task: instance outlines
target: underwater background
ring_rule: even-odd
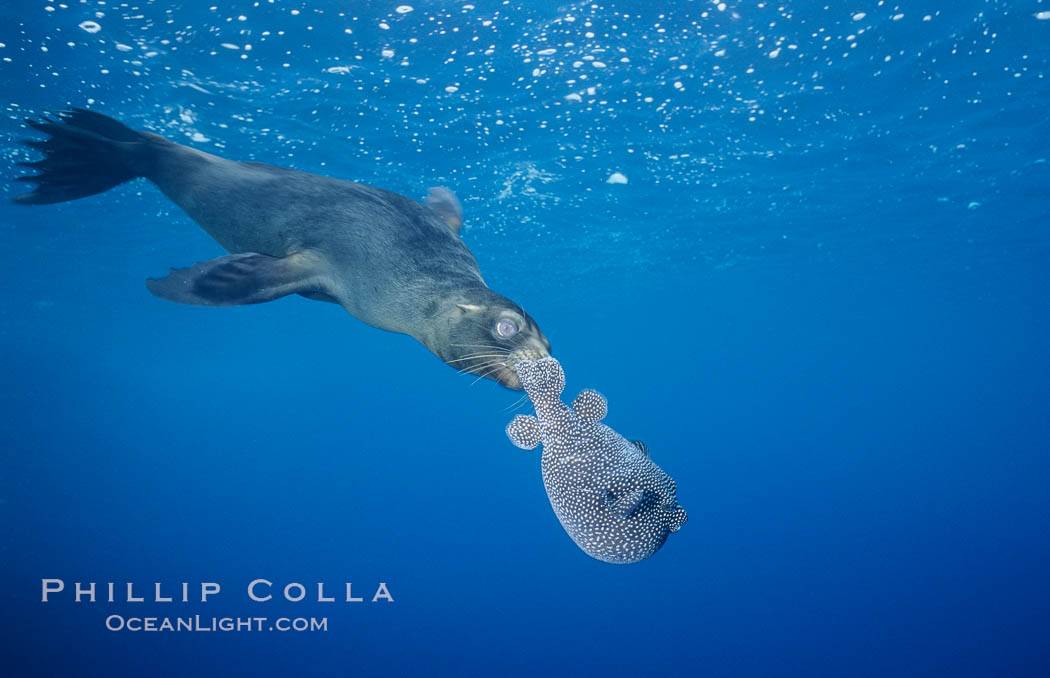
[[[354,675],[1050,676],[1050,123],[1050,2],[482,2],[152,2],[7,0],[0,9],[0,149],[4,176],[0,223],[0,566],[3,676]],[[566,400],[588,387],[609,397],[608,425],[647,444],[655,461],[674,477],[690,520],[651,560],[623,567],[583,555],[555,520],[540,481],[539,453],[515,449],[503,434],[519,394],[450,370],[410,338],[369,328],[337,307],[296,297],[247,308],[181,307],[150,296],[143,281],[224,251],[144,180],[81,201],[36,209],[12,205],[27,117],[71,106],[90,108],[203,150],[361,181],[419,198],[433,185],[450,186],[465,205],[465,237],[491,287],[522,304],[546,333],[567,374]],[[107,632],[107,615],[328,617],[327,633]],[[67,593],[42,604],[41,579],[142,585],[219,582],[224,591],[207,603],[74,603]],[[254,578],[307,585],[306,601],[251,603],[244,588]],[[338,593],[349,580],[360,597],[386,581],[395,603],[311,601],[317,581]]]

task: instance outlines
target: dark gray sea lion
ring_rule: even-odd
[[[521,388],[514,363],[550,356],[550,344],[531,317],[520,306],[487,288],[474,257],[458,235],[463,218],[458,201],[448,189],[432,189],[424,205],[395,193],[362,184],[254,162],[236,162],[181,145],[152,133],[134,130],[113,119],[91,111],[76,109],[58,114],[55,119],[27,120],[28,124],[49,137],[25,142],[45,155],[42,160],[25,164],[40,173],[18,179],[38,184],[34,191],[13,198],[20,204],[51,204],[90,196],[141,176],[150,180],[231,254],[170,272],[166,278],[147,280],[147,288],[156,296],[186,304],[221,306],[261,303],[292,294],[340,304],[355,317],[375,327],[413,336],[446,363],[462,371],[490,378],[510,388]]]
[[[594,558],[611,563],[633,563],[648,558],[661,548],[670,533],[677,532],[687,519],[687,513],[677,502],[675,481],[650,459],[646,446],[639,441],[630,441],[599,421],[607,414],[607,400],[594,390],[581,391],[570,409],[560,398],[565,385],[564,373],[557,360],[549,357],[538,361],[520,363],[516,367],[521,382],[535,408],[536,416],[517,415],[507,427],[507,435],[516,446],[531,450],[542,443],[541,468],[544,485],[554,512],[568,534],[583,551]]]

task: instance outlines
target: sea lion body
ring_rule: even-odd
[[[296,293],[314,299],[338,303],[358,319],[375,327],[412,336],[456,369],[492,378],[511,388],[520,388],[513,366],[518,361],[548,356],[550,345],[534,321],[518,305],[486,287],[475,258],[457,233],[463,220],[454,196],[433,189],[426,205],[392,192],[359,183],[259,163],[234,161],[178,144],[158,135],[132,130],[115,120],[92,112],[76,109],[55,119],[28,123],[51,136],[43,141],[28,142],[45,153],[44,160],[29,164],[42,172],[38,176],[22,178],[40,184],[35,191],[15,197],[16,203],[33,204],[60,202],[98,193],[137,176],[149,179],[231,254],[146,282],[153,294],[180,303],[218,306],[257,303]]]
[[[310,253],[330,281],[325,290],[355,317],[377,328],[417,336],[432,300],[446,298],[456,290],[485,287],[477,262],[463,241],[429,208],[402,195],[367,185],[259,163],[233,161],[158,138],[157,169],[148,177],[223,247],[232,253],[257,252],[280,258],[295,253]]]

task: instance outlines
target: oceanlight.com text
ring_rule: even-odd
[[[209,617],[198,615],[179,617],[130,617],[114,614],[106,617],[105,624],[107,630],[115,632],[286,632],[328,632],[328,617],[317,618],[313,617],[279,617],[275,618],[263,617]]]

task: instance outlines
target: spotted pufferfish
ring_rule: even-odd
[[[620,564],[635,563],[652,556],[665,542],[670,533],[677,532],[687,519],[686,511],[677,503],[675,481],[650,459],[647,447],[640,441],[629,441],[601,422],[607,413],[607,400],[594,390],[583,390],[569,407],[560,400],[565,384],[564,370],[554,357],[535,361],[519,362],[515,367],[521,383],[535,408],[536,416],[518,414],[505,429],[512,443],[521,449],[532,450],[542,443],[541,466],[543,482],[553,510],[566,532],[585,553],[601,561]]]

